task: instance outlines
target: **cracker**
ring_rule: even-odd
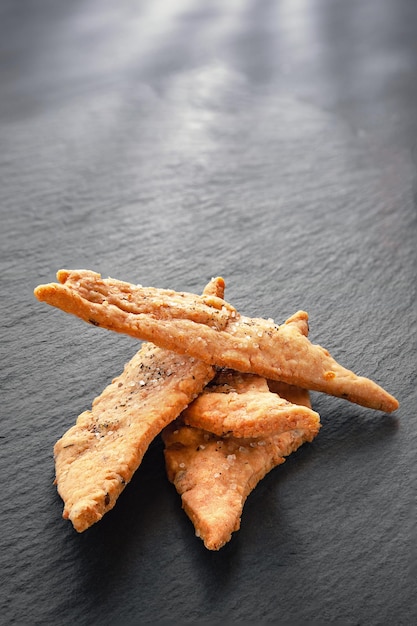
[[[220,436],[229,434],[239,438],[256,437],[262,437],[273,434],[277,435],[288,430],[313,429],[319,421],[319,415],[308,407],[290,402],[276,393],[271,393],[266,379],[253,374],[240,373],[233,370],[221,370],[205,389],[182,413],[182,418],[185,424],[209,431]]]
[[[395,398],[372,380],[357,375],[339,364],[326,349],[309,341],[303,328],[308,327],[308,314],[301,310],[279,327],[271,319],[251,318],[239,314],[233,306],[213,295],[204,296],[137,286],[113,279],[102,279],[99,274],[86,270],[60,270],[57,275],[60,284],[54,283],[37,287],[34,292],[37,298],[96,325],[152,342],[161,347],[194,357],[210,364],[255,374],[271,379],[340,397],[367,407],[388,412],[396,410],[400,404]]]
[[[286,457],[306,442],[314,439],[320,427],[319,421],[314,425],[307,423],[304,429],[302,427],[275,435],[258,438],[238,438],[231,436],[220,437],[203,429],[185,425],[180,417],[161,432],[165,447],[164,451],[168,478],[174,485],[181,498],[183,508],[195,527],[196,535],[202,539],[206,548],[210,550],[218,550],[230,540],[233,532],[239,530],[244,504],[249,494],[269,471],[284,462]],[[310,406],[308,390],[300,390],[299,397],[304,398],[305,406]]]
[[[176,418],[192,399],[196,397],[215,374],[214,368],[207,363],[157,347],[150,342],[142,346],[125,367],[123,373],[112,381],[94,401],[91,409],[82,413],[73,427],[69,429],[55,445],[54,451],[57,489],[64,502],[63,518],[70,519],[77,531],[82,532],[101,519],[104,514],[114,507],[118,497],[137,469],[151,441],[168,423]],[[204,291],[209,295],[222,295],[225,282],[220,278],[211,281]]]

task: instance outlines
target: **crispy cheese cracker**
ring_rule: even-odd
[[[276,466],[282,464],[286,457],[307,441],[312,441],[320,429],[319,420],[314,424],[307,422],[305,429],[301,426],[297,429],[270,436],[257,438],[238,438],[231,436],[220,437],[206,430],[185,425],[180,417],[161,432],[165,447],[164,451],[168,478],[174,485],[181,497],[183,508],[193,523],[197,536],[202,539],[206,548],[210,550],[218,550],[230,540],[233,532],[239,530],[244,504],[249,494],[263,477]],[[299,400],[303,398],[306,407],[310,406],[308,390],[300,390],[298,394]]]
[[[206,430],[221,436],[229,434],[235,437],[262,437],[272,434],[276,435],[289,430],[308,429],[313,429],[319,421],[319,415],[308,407],[290,402],[276,393],[270,391],[267,380],[254,374],[241,373],[234,370],[221,370],[205,389],[182,413],[182,418],[185,424]]]
[[[214,295],[204,296],[137,286],[113,279],[102,279],[99,274],[86,270],[60,270],[57,275],[59,282],[39,286],[34,290],[37,298],[95,325],[151,342],[161,347],[194,357],[210,364],[255,374],[304,388],[324,392],[375,409],[390,412],[398,408],[399,402],[375,382],[355,374],[341,365],[321,346],[312,344],[300,327],[308,324],[308,314],[302,310],[280,327],[271,320],[243,316],[232,306]]]
[[[63,517],[70,520],[77,531],[82,532],[99,520],[114,506],[118,497],[137,469],[151,441],[168,423],[176,418],[192,399],[196,397],[215,374],[214,368],[207,363],[157,347],[150,342],[142,346],[125,367],[123,373],[112,381],[94,401],[91,409],[82,413],[73,427],[69,429],[55,445],[54,450],[57,490],[64,501]],[[224,280],[220,278],[211,280],[204,293],[221,296],[224,289]]]

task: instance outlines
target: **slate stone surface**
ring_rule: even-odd
[[[0,474],[2,481],[0,552],[0,622],[6,624],[106,624],[245,622],[296,624],[412,624],[417,616],[415,595],[416,319],[417,4],[410,0],[198,2],[194,0],[114,3],[107,0],[14,2],[7,0],[0,6],[0,189],[1,373]],[[381,383],[402,402],[399,411],[388,416],[315,393],[312,399],[323,421],[320,435],[265,478],[246,501],[240,530],[220,552],[210,553],[196,537],[174,489],[166,480],[161,441],[156,438],[113,512],[81,536],[61,518],[62,504],[54,486],[53,444],[138,349],[136,341],[91,327],[34,300],[33,287],[52,280],[60,267],[94,269],[105,275],[159,287],[198,292],[214,274],[225,277],[227,298],[245,314],[272,317],[279,323],[300,307],[310,313],[310,339],[327,347],[341,363]]]

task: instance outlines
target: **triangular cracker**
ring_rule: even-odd
[[[276,394],[270,391],[267,380],[254,374],[241,373],[234,370],[221,370],[205,389],[183,412],[181,416],[185,424],[209,431],[220,436],[229,434],[237,438],[258,437],[264,437],[272,434],[276,435],[289,430],[298,430],[313,429],[319,420],[318,414],[305,406],[292,403]]]
[[[320,427],[318,420],[314,427],[309,423],[305,429],[301,428],[266,437],[242,439],[230,436],[220,437],[205,430],[185,425],[180,417],[161,432],[165,445],[165,457],[168,478],[175,486],[182,499],[182,506],[194,525],[197,536],[201,538],[208,549],[217,551],[230,540],[233,532],[239,529],[244,504],[249,494],[263,477],[306,441],[312,441]],[[306,406],[310,405],[308,391],[300,389],[299,398],[303,397]]]
[[[238,313],[234,307],[216,296],[204,296],[137,286],[113,279],[102,279],[99,274],[86,270],[60,270],[57,275],[60,284],[54,283],[39,286],[34,290],[37,298],[96,325],[155,343],[161,347],[194,357],[210,364],[255,374],[308,389],[325,392],[374,409],[390,412],[398,408],[398,401],[373,381],[357,375],[337,363],[327,350],[310,342],[299,326],[308,324],[308,315],[303,311],[298,312],[295,319],[278,326],[271,320],[246,317]]]
[[[76,531],[82,532],[99,520],[114,506],[118,497],[137,469],[151,441],[170,422],[198,395],[215,374],[213,366],[190,357],[159,348],[147,342],[126,365],[122,374],[113,380],[93,402],[92,409],[82,413],[73,427],[69,429],[55,445],[54,450],[57,489],[64,502],[63,517],[71,520]],[[224,291],[224,280],[220,278],[211,280],[203,293],[221,297]]]

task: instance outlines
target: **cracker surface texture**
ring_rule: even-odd
[[[93,402],[92,409],[82,413],[74,426],[69,429],[55,445],[54,450],[57,489],[64,502],[63,518],[70,519],[77,531],[82,532],[101,519],[106,512],[113,508],[118,497],[140,464],[145,453],[154,437],[186,407],[202,390],[215,374],[214,367],[190,357],[159,348],[147,342],[126,365],[122,374],[113,380]],[[224,280],[219,277],[211,281],[204,290],[204,294],[221,297],[224,292]]]
[[[267,380],[257,375],[241,373],[234,370],[223,370],[218,373],[213,381],[205,389],[182,413],[182,418],[185,424],[206,430],[221,436],[229,434],[235,437],[262,437],[272,434],[278,434],[291,430],[314,428],[319,419],[319,415],[309,407],[293,403],[270,391]]]
[[[271,379],[340,397],[367,407],[387,412],[395,411],[400,404],[394,397],[370,379],[360,376],[340,365],[324,347],[310,343],[302,326],[308,327],[308,314],[301,310],[279,327],[271,319],[251,318],[242,315],[231,305],[214,295],[197,295],[153,288],[145,288],[114,279],[102,279],[100,274],[87,270],[60,270],[57,274],[59,282],[39,286],[34,290],[37,298],[95,325],[154,343],[161,347],[194,357],[210,364],[255,374]]]
[[[164,450],[168,477],[181,497],[183,508],[195,527],[196,536],[202,539],[206,548],[210,550],[218,550],[230,540],[233,532],[239,530],[244,504],[249,494],[263,477],[275,467],[283,463],[285,458],[307,441],[312,441],[319,431],[320,425],[318,417],[314,425],[308,420],[304,429],[300,423],[298,429],[260,438],[238,438],[231,436],[220,437],[206,430],[185,425],[180,417],[162,431],[162,436],[165,446]],[[310,407],[309,394],[307,390],[300,390],[295,393],[292,387],[289,391],[289,397],[304,401],[306,407]],[[281,394],[285,391],[282,385]]]
[[[102,518],[105,513],[114,507],[116,500],[137,469],[150,443],[163,427],[173,420],[203,388],[213,375],[213,367],[195,359],[161,349],[151,344],[145,344],[126,366],[123,372],[93,402],[92,409],[82,413],[73,427],[69,429],[55,445],[54,450],[57,489],[64,502],[63,517],[71,520],[75,529],[80,533]]]

